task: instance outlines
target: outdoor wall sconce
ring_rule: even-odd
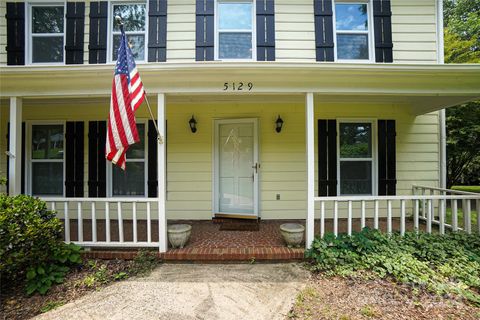
[[[196,126],[197,122],[193,115],[192,116],[188,123],[189,123],[189,126],[192,133],[196,133],[197,129]]]
[[[280,116],[279,114],[278,117],[275,123],[276,124],[276,128],[275,129],[277,133],[280,133],[282,129],[283,125],[284,122]]]

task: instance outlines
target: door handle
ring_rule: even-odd
[[[258,173],[258,169],[260,168],[260,164],[259,163],[255,163],[255,165],[251,167],[254,169],[255,169],[255,173]]]

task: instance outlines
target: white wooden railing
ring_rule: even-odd
[[[158,199],[154,198],[43,198],[49,208],[57,212],[57,217],[63,221],[65,230],[64,239],[67,243],[72,242],[85,247],[159,247],[165,232],[165,225],[160,217],[162,216],[159,211]],[[126,241],[124,235],[125,230],[124,223],[125,220],[132,221],[132,240]],[[158,222],[159,238],[152,240],[152,226],[155,220]],[[89,240],[84,240],[84,230],[85,220],[91,220],[91,231],[85,230],[89,235]],[[137,226],[140,221],[147,224],[143,234],[139,235]],[[117,226],[118,232],[114,241],[111,236],[112,232],[111,227],[114,222]],[[76,220],[76,239],[72,239],[71,232],[73,223],[72,220]],[[99,222],[105,225],[102,235],[97,234],[98,229],[103,229],[97,227]],[[145,240],[139,241],[139,236]],[[98,238],[102,238],[101,242]]]
[[[476,231],[480,233],[480,221],[478,210],[480,203],[480,194],[471,193],[447,194],[426,194],[431,191],[426,191],[419,195],[417,194],[401,196],[351,196],[329,197],[315,197],[314,200],[320,213],[320,234],[322,238],[325,233],[325,220],[328,218],[333,220],[333,230],[327,230],[339,235],[339,221],[347,220],[347,233],[351,236],[354,225],[352,219],[360,219],[360,226],[363,230],[366,225],[366,217],[373,218],[373,228],[379,229],[379,219],[386,219],[386,232],[393,233],[393,220],[399,220],[398,230],[402,236],[408,228],[407,221],[413,220],[412,230],[420,230],[420,222],[425,222],[425,231],[431,234],[433,225],[438,225],[438,233],[445,234],[445,228],[451,228],[453,232],[459,230],[458,221],[458,209],[457,202],[461,200],[463,204],[464,228],[466,232],[471,233],[472,229],[470,218],[472,214],[471,203],[475,201],[477,210],[477,222]],[[447,203],[452,204],[452,223],[447,223],[446,219]],[[428,187],[414,186],[418,189]],[[340,219],[340,214],[346,218]],[[443,189],[445,193],[450,190]]]

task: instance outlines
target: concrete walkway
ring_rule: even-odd
[[[309,274],[297,264],[289,264],[276,264],[206,265],[164,264],[154,270],[150,276],[119,282],[40,316],[34,319],[107,319],[166,319],[170,320],[183,319],[285,319],[299,290],[303,289]]]

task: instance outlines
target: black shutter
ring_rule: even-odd
[[[154,0],[149,0],[149,27],[148,50],[148,62],[162,62],[166,61],[166,47],[167,13],[167,0],[158,1]]]
[[[315,28],[316,57],[316,61],[334,61],[333,17],[332,0],[314,0]]]
[[[107,24],[108,12],[108,1],[92,1],[90,4],[90,15],[89,13],[90,20],[89,43],[89,63],[91,64],[106,63],[107,41],[107,30],[108,22]]]
[[[213,61],[214,59],[214,0],[196,0],[196,61]]]
[[[393,45],[392,40],[391,15],[391,7],[390,0],[377,0],[373,2],[374,27],[375,41],[375,50],[376,62],[384,62],[388,63],[393,62]]]
[[[256,34],[257,42],[257,61],[275,61],[275,29],[274,22],[275,24],[274,13],[274,0],[256,0],[256,26],[257,30]]]
[[[66,122],[65,147],[65,172],[66,176],[65,185],[65,193],[67,197],[83,197],[84,163],[84,123],[80,121],[78,122]]]
[[[88,197],[106,197],[106,168],[105,151],[106,129],[106,121],[89,121],[88,146]]]
[[[7,44],[6,48],[7,54],[7,65],[25,65],[25,3],[23,2],[11,3],[13,2],[8,2],[6,7],[7,33]]]
[[[22,122],[22,135],[21,146],[22,150],[21,167],[21,193],[25,195],[25,174],[26,152],[26,126],[25,122]],[[9,195],[9,155],[7,155],[6,158],[6,194]],[[7,123],[7,136],[6,134],[7,143],[6,145],[7,151],[10,147],[10,123]]]
[[[336,135],[337,135],[336,128],[336,120],[326,120],[320,119],[318,122],[318,181],[319,184],[318,189],[319,196],[337,196],[337,168]]]
[[[157,137],[157,133],[153,121],[149,119],[148,126],[148,176],[148,197],[157,197],[158,193],[158,188],[157,167],[157,148],[158,144]]]
[[[377,127],[378,135],[378,195],[396,195],[396,182],[397,184],[396,175],[396,127],[395,120],[378,120],[378,129]]]
[[[66,60],[66,64],[83,64],[84,42],[84,31],[85,9],[85,2],[67,2],[66,23],[66,44],[65,48]]]

